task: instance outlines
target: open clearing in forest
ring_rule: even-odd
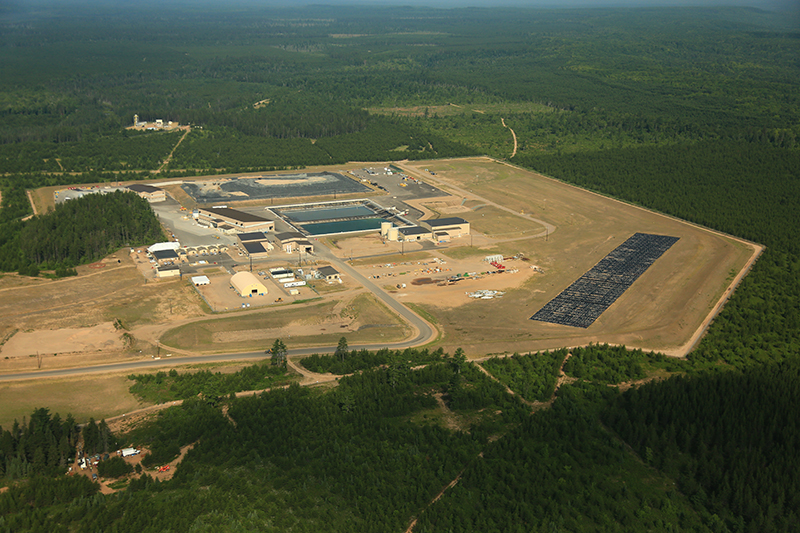
[[[487,158],[473,158],[396,164],[407,173],[454,196],[413,200],[425,212],[462,217],[471,222],[473,234],[442,245],[384,242],[377,233],[319,239],[340,259],[355,257],[354,268],[394,298],[421,313],[442,331],[436,343],[450,353],[462,346],[469,356],[531,351],[604,342],[680,355],[685,353],[734,280],[760,247],[611,199]],[[157,341],[173,347],[175,360],[183,353],[217,353],[261,349],[281,337],[289,347],[333,345],[344,335],[349,344],[395,342],[407,338],[412,330],[352,279],[320,293],[321,300],[210,316],[193,288],[183,281],[144,281],[129,253],[116,253],[97,264],[78,267],[79,277],[60,280],[32,279],[10,274],[0,277],[0,373],[83,366],[148,358],[158,354]],[[647,270],[595,323],[585,329],[528,320],[533,314],[635,232],[675,236],[681,239]],[[95,405],[92,396],[100,388],[97,376],[69,381],[73,403],[46,400],[53,410],[98,417],[120,411]],[[8,407],[0,416],[6,421],[31,412],[30,398],[58,398],[58,394],[5,388],[0,397]],[[505,274],[479,275],[493,268],[483,261],[484,256],[498,253],[507,257],[522,254],[520,259],[505,261],[508,270]],[[503,298],[486,300],[469,298],[466,293],[478,290],[505,291]],[[107,350],[108,324],[118,320],[124,327]],[[448,276],[470,273],[469,279],[450,285],[440,285]],[[47,351],[37,350],[37,332],[49,341]],[[82,348],[66,342],[81,336]],[[97,343],[84,336],[97,330]],[[65,343],[57,345],[61,333]]]
[[[16,419],[21,423],[24,417],[28,417],[35,408],[46,407],[53,413],[59,413],[63,420],[69,412],[74,414],[79,422],[86,421],[92,416],[96,421],[137,409],[142,405],[128,390],[133,383],[123,373],[111,374],[96,375],[89,378],[79,376],[67,378],[58,378],[42,380],[28,380],[0,383],[0,426],[8,430]]]
[[[80,376],[34,380],[0,382],[0,426],[8,430],[15,420],[21,421],[37,408],[46,407],[53,413],[59,413],[63,418],[71,412],[79,421],[87,421],[90,416],[97,421],[132,413],[150,406],[150,403],[142,402],[128,390],[135,383],[126,376],[140,372],[116,372],[118,373],[95,374],[90,377]],[[256,363],[257,361],[225,362],[181,365],[179,371],[188,373],[202,371],[229,374]],[[142,371],[141,373],[161,371],[167,372],[171,368],[168,360],[163,360],[164,366],[156,370]],[[122,423],[128,418],[120,418],[115,421],[117,429],[131,429]]]
[[[402,168],[447,192],[466,199],[465,205],[479,205],[486,200],[553,224],[558,229],[545,238],[527,239],[524,233],[511,231],[494,239],[492,245],[484,247],[487,254],[501,246],[509,256],[512,250],[524,253],[528,265],[539,265],[545,272],[528,277],[501,299],[485,300],[464,299],[462,305],[450,306],[441,287],[432,286],[424,291],[410,291],[406,299],[421,305],[436,318],[444,334],[441,343],[449,350],[461,345],[471,355],[520,351],[530,351],[600,342],[619,344],[650,350],[677,351],[688,342],[724,294],[736,275],[761,248],[682,221],[614,200],[487,158],[405,163]],[[531,321],[529,317],[635,232],[675,236],[681,239],[646,271],[596,322],[586,329]]]

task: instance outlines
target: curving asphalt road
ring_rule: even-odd
[[[224,361],[254,359],[264,359],[267,355],[262,351],[205,355],[155,359],[72,368],[49,370],[41,370],[29,372],[0,375],[0,382],[39,378],[58,377],[97,373],[127,371],[140,371],[145,369],[196,363],[204,363]],[[400,303],[395,300],[348,264],[337,257],[327,248],[320,246],[318,252],[319,256],[331,262],[339,271],[349,275],[410,324],[418,333],[412,338],[401,342],[384,344],[354,345],[349,347],[353,349],[379,350],[383,348],[400,349],[423,345],[435,339],[438,333],[431,325]],[[333,353],[337,346],[321,346],[288,350],[288,357],[327,353]]]

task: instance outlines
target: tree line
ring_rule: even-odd
[[[122,246],[137,246],[150,243],[163,239],[163,231],[148,202],[133,192],[116,191],[108,194],[88,194],[80,198],[57,204],[56,209],[21,223],[12,223],[4,226],[15,233],[6,236],[0,256],[0,270],[18,270],[26,273],[33,269],[67,269],[77,265],[96,261]]]

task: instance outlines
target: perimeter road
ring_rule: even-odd
[[[220,354],[154,359],[65,369],[38,371],[0,375],[0,382],[30,379],[71,376],[86,374],[127,371],[199,363],[219,362],[223,361],[264,359],[268,356],[262,351],[251,352]],[[438,333],[429,323],[395,300],[348,264],[336,257],[326,247],[321,247],[319,255],[335,264],[337,268],[349,275],[410,324],[417,333],[413,338],[402,342],[386,344],[352,345],[350,349],[378,350],[383,348],[402,349],[426,344],[435,339]],[[335,345],[287,350],[289,357],[328,353],[333,353],[336,349]]]

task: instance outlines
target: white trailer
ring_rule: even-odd
[[[123,458],[124,457],[138,455],[141,451],[134,448],[125,448],[121,450],[121,454]]]

